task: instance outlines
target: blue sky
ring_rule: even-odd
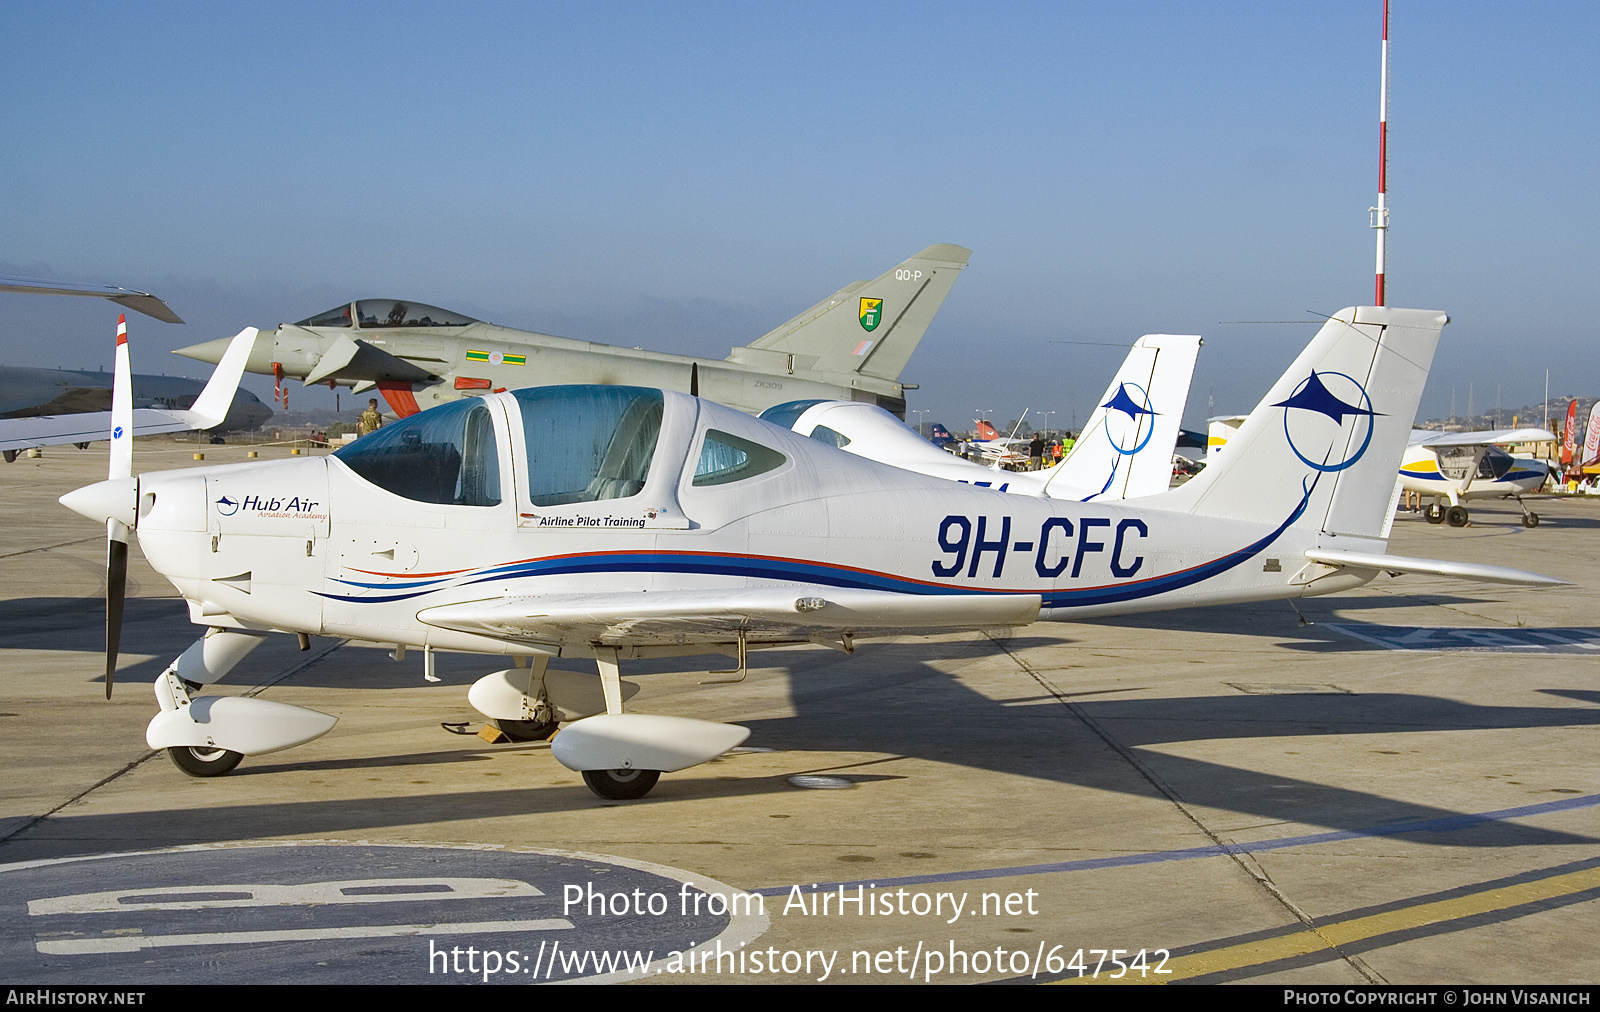
[[[1114,347],[1151,331],[1206,335],[1186,419],[1252,406],[1314,329],[1223,321],[1311,319],[1372,297],[1380,0],[1356,3],[886,4],[9,4],[1,42],[0,273],[114,283],[156,291],[190,322],[181,328],[135,317],[136,369],[203,374],[169,349],[312,314],[349,297],[403,297],[562,336],[721,357],[855,278],[872,277],[932,242],[965,244],[975,253],[904,376],[922,385],[910,405],[959,428],[980,405],[1012,418],[1025,408],[1084,418],[1123,353]],[[1390,303],[1451,313],[1421,413],[1485,405],[1537,402],[1549,368],[1553,395],[1600,393],[1596,362],[1600,9],[1591,4],[1395,3],[1392,15]],[[16,296],[0,298],[0,363],[76,367],[106,362],[115,308],[96,302]],[[296,407],[332,399],[326,392],[296,392]]]

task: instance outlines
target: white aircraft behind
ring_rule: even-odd
[[[1557,440],[1554,433],[1536,427],[1453,433],[1423,430],[1413,431],[1399,472],[1403,490],[1434,497],[1423,513],[1429,523],[1465,527],[1470,517],[1462,501],[1479,498],[1514,498],[1522,510],[1525,527],[1538,526],[1539,517],[1522,503],[1521,496],[1536,491],[1545,484],[1551,470],[1544,462],[1531,458],[1515,458],[1496,445]]]
[[[918,473],[1014,493],[1086,501],[1105,501],[1161,494],[1171,486],[1173,454],[1201,340],[1194,335],[1148,335],[1137,339],[1067,456],[1053,468],[1029,472],[1000,472],[939,449],[884,410],[868,403],[844,401],[795,401],[768,409],[760,417],[865,458]]]
[[[257,332],[251,327],[233,339],[210,381],[188,409],[131,408],[131,392],[127,392],[127,431],[135,435],[213,428],[221,424],[228,415],[249,354],[249,347]],[[113,412],[88,412],[0,419],[0,451],[8,463],[14,461],[19,450],[49,445],[84,444],[114,434]],[[113,286],[0,276],[0,292],[103,298],[167,323],[184,323],[164,302],[152,294]],[[119,363],[126,355],[126,314],[118,314],[117,353]]]
[[[336,718],[305,708],[240,696],[196,695],[198,685],[219,680],[271,632],[328,635],[422,649],[427,674],[437,650],[520,657],[529,665],[486,674],[468,696],[488,718],[568,723],[550,752],[605,798],[642,797],[662,773],[709,761],[745,739],[748,729],[697,719],[625,712],[620,665],[629,658],[728,653],[743,671],[749,648],[812,642],[851,652],[858,637],[1007,626],[1174,608],[1318,595],[1361,586],[1386,570],[1535,585],[1561,581],[1500,567],[1395,557],[1384,552],[1394,478],[1445,317],[1433,311],[1359,307],[1333,316],[1240,428],[1235,451],[1177,490],[1140,500],[1103,502],[1002,494],[871,462],[732,409],[678,392],[623,386],[541,387],[454,402],[387,426],[331,456],[133,475],[128,440],[114,440],[109,480],[64,495],[63,505],[108,526],[108,694],[124,589],[117,549],[133,529],[146,558],[187,600],[192,621],[208,628],[154,683],[159,707],[146,739],[194,776],[223,774],[248,755],[285,749],[325,734]],[[555,656],[594,658],[598,679],[547,670]]]

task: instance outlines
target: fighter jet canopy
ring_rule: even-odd
[[[365,329],[408,327],[456,327],[469,325],[478,321],[469,317],[428,305],[391,299],[366,299],[342,305],[300,321],[295,325],[306,327],[352,327],[352,320],[356,321],[354,326]]]

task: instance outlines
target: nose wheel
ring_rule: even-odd
[[[611,800],[634,800],[644,796],[658,783],[660,772],[655,770],[616,769],[612,770],[586,770],[581,773],[589,789],[598,796]]]
[[[198,778],[205,778],[221,776],[230,772],[241,762],[243,757],[241,753],[224,749],[212,749],[196,747],[175,747],[167,749],[168,755],[176,766],[187,775]]]

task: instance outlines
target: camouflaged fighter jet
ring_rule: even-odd
[[[358,393],[375,387],[400,418],[466,396],[538,386],[594,383],[650,386],[684,391],[752,413],[795,399],[855,400],[875,404],[904,419],[906,404],[900,374],[971,253],[953,244],[933,245],[873,280],[853,283],[720,361],[562,338],[500,326],[427,305],[395,299],[358,299],[292,324],[261,331],[246,366],[250,372],[301,379],[306,385],[348,386]],[[181,349],[175,353],[212,363],[219,361],[229,342],[225,338]]]

